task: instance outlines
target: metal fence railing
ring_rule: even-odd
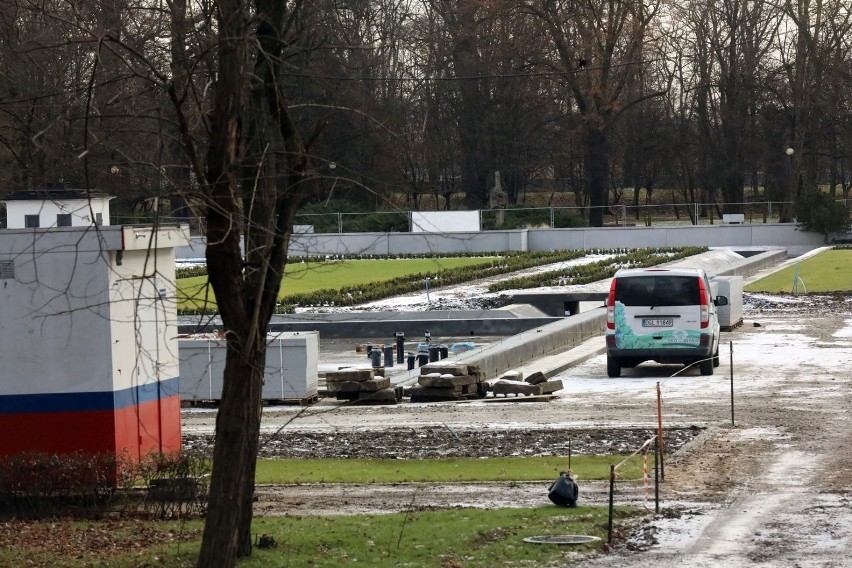
[[[627,205],[611,205],[603,208],[604,226],[666,226],[718,224],[732,221],[723,217],[724,204],[706,203],[689,203],[691,204]],[[530,228],[569,228],[584,227],[588,225],[590,207],[552,207],[492,209],[479,210],[480,228],[484,230]],[[311,227],[313,233],[394,232],[408,232],[410,228],[410,213],[406,211],[359,213],[340,212],[297,214],[296,225]],[[732,209],[741,211],[742,218],[732,222],[751,223],[778,223],[783,202],[768,201],[743,203]]]
[[[780,201],[762,201],[737,203],[676,203],[632,206],[619,204],[603,207],[603,226],[629,227],[633,226],[662,227],[737,223],[750,224],[779,222],[783,206],[791,203]],[[295,218],[296,232],[331,233],[387,232],[409,232],[411,228],[411,212],[403,210],[386,212],[338,212],[297,214]],[[588,226],[590,207],[550,207],[486,209],[479,210],[480,230],[531,228],[578,228]],[[160,217],[159,223],[189,223],[192,234],[203,232],[203,219]],[[152,216],[127,217],[113,216],[111,222],[115,224],[138,224],[155,222]],[[852,214],[852,199],[838,199],[847,209]],[[723,211],[738,211],[732,215],[724,214]]]

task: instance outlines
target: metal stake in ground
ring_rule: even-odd
[[[664,468],[664,455],[663,432],[662,423],[661,400],[660,382],[657,382],[656,386],[657,394],[657,406],[658,428],[659,453],[660,463],[661,478],[664,482],[665,477]]]
[[[659,476],[660,470],[659,468],[660,464],[660,453],[659,438],[658,436],[654,443],[655,461],[654,469],[655,475],[655,513],[659,515],[660,509],[659,488],[660,474]]]
[[[608,536],[607,543],[611,544],[612,540],[613,524],[614,497],[615,475],[615,465],[610,465],[609,492],[609,501],[608,524]]]
[[[731,400],[731,418],[732,426],[735,426],[734,405],[734,377],[733,354],[733,345],[732,340],[729,344],[730,346],[730,378]]]

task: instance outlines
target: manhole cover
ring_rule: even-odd
[[[523,538],[524,542],[539,544],[583,544],[591,542],[600,541],[599,537],[584,535],[547,535],[543,536],[535,536]]]

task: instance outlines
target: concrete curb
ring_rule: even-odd
[[[548,356],[559,357],[560,361],[554,364],[553,369],[579,363],[581,357],[589,358],[594,354],[585,352],[589,350],[578,351],[572,356],[577,359],[572,362],[570,353],[593,337],[599,339],[604,330],[606,313],[604,308],[597,308],[592,310],[554,322],[461,354],[451,359],[460,363],[478,365],[485,379],[494,378],[506,371],[518,368]],[[413,384],[419,375],[419,369],[415,369],[391,378],[394,385],[404,385]],[[541,363],[536,363],[536,367],[541,367]],[[550,376],[559,372],[555,370]]]

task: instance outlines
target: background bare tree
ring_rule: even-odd
[[[557,59],[553,62],[572,98],[573,108],[579,117],[584,150],[587,191],[589,198],[589,225],[602,226],[609,185],[609,170],[612,153],[612,131],[619,116],[626,109],[651,95],[645,94],[636,95],[632,87],[641,66],[648,31],[657,11],[657,3],[638,0],[623,2],[591,3],[568,0],[540,0],[529,4],[530,11],[539,17],[550,37]]]
[[[298,46],[302,4],[260,0],[250,6],[235,0],[221,0],[216,3],[217,64],[209,117],[205,124],[208,142],[204,156],[193,138],[184,108],[192,95],[191,81],[172,84],[170,91],[179,120],[184,147],[198,175],[206,205],[207,264],[210,283],[216,296],[227,344],[222,398],[217,419],[209,502],[198,566],[233,566],[237,557],[251,553],[252,504],[261,412],[261,395],[267,343],[266,330],[275,308],[286,262],[293,222],[308,172],[308,157],[296,118],[290,112],[286,78],[293,73],[289,57]],[[243,234],[245,254],[239,246]],[[180,45],[173,52],[186,52]]]
[[[500,171],[511,204],[521,203],[530,188],[575,195],[574,204],[589,206],[589,225],[603,225],[605,207],[631,190],[636,205],[643,187],[648,198],[667,186],[685,202],[715,203],[719,196],[733,212],[746,200],[745,187],[772,199],[795,196],[799,178],[809,191],[824,185],[847,196],[852,188],[852,45],[848,4],[842,0],[787,0],[777,4],[722,0],[582,2],[574,0],[480,1],[468,0],[358,0],[354,2],[289,0],[171,0],[151,6],[120,0],[87,2],[0,0],[0,161],[5,186],[20,190],[59,180],[116,194],[118,213],[134,213],[137,203],[153,204],[153,220],[195,209],[203,215],[210,283],[217,298],[228,344],[224,397],[219,411],[210,506],[199,564],[226,567],[250,551],[251,502],[260,420],[260,391],[266,347],[265,331],[276,304],[295,215],[305,194],[322,205],[333,187],[376,208],[397,206],[400,195],[416,208],[431,193],[437,207],[486,206],[495,171]],[[792,161],[783,153],[788,144],[794,149]]]

